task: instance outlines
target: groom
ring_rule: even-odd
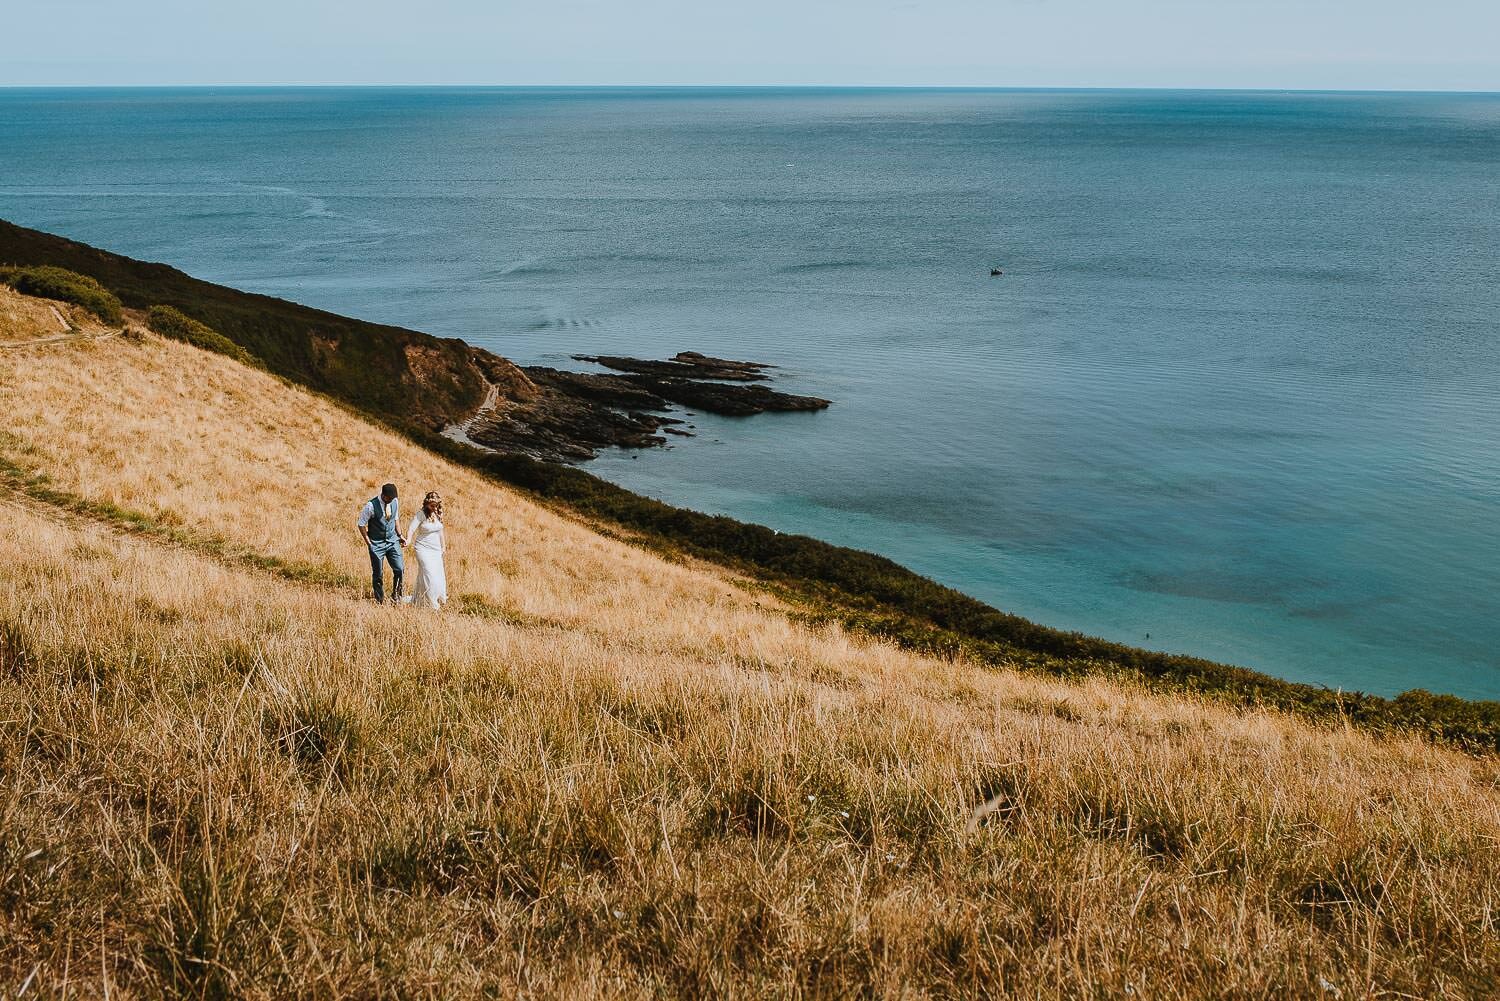
[[[371,562],[374,597],[377,603],[384,603],[383,572],[383,561],[389,562],[392,572],[392,601],[399,603],[402,596],[404,568],[402,549],[406,542],[398,530],[399,508],[396,484],[386,482],[378,495],[365,504],[358,517],[357,526],[360,535],[367,545]]]

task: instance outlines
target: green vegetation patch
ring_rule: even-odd
[[[121,300],[94,278],[55,266],[40,265],[0,268],[0,279],[23,294],[76,304],[87,309],[105,323],[117,325],[124,321]]]
[[[160,335],[227,356],[246,365],[258,365],[257,359],[247,350],[206,325],[190,317],[172,306],[158,305],[152,307],[147,313],[147,324],[150,329]]]

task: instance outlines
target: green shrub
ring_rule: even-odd
[[[77,304],[87,309],[109,325],[123,323],[122,305],[118,298],[95,279],[62,268],[50,266],[29,266],[0,269],[0,279],[20,292],[29,295]]]
[[[245,364],[256,364],[256,359],[247,350],[211,328],[170,306],[157,305],[152,307],[147,314],[147,324],[151,330],[165,337],[181,341],[203,349],[223,354]]]

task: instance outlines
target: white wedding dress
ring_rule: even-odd
[[[444,526],[440,519],[425,518],[420,514],[413,518],[407,537],[417,561],[417,575],[412,591],[411,604],[416,607],[440,608],[448,599],[444,561],[445,545]]]

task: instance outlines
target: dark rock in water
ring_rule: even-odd
[[[777,367],[766,363],[730,360],[702,354],[698,352],[684,351],[673,356],[672,361],[699,368],[699,378],[730,378],[724,375],[716,376],[708,374],[712,371],[753,373],[757,378],[768,378],[764,374],[764,369],[773,369]]]
[[[640,410],[667,410],[667,400],[618,376],[571,372],[537,366],[529,366],[523,370],[536,384],[555,389],[565,394],[607,405]]]
[[[821,410],[831,404],[826,400],[777,392],[766,387],[725,384],[767,381],[770,377],[764,370],[775,367],[764,363],[724,359],[693,352],[680,352],[667,362],[619,356],[573,355],[575,360],[595,363],[627,374],[619,376],[561,373],[551,370],[526,369],[538,381],[567,382],[569,390],[606,403],[621,403],[629,391],[618,388],[624,386],[661,399],[726,416],[747,416],[764,412]]]
[[[670,401],[726,416],[747,416],[768,412],[812,411],[824,409],[831,405],[829,400],[783,393],[761,386],[730,385],[695,380],[662,378],[639,375],[623,377]]]
[[[659,361],[618,356],[573,355],[574,360],[594,363],[618,371],[651,376],[752,382],[769,379],[763,370],[771,366],[764,364],[715,358],[694,352],[681,352],[668,361]]]
[[[493,413],[477,418],[466,431],[473,443],[501,452],[526,455],[547,461],[579,461],[594,458],[600,449],[611,446],[641,448],[663,445],[667,439],[656,433],[658,424],[647,415],[628,415],[591,402],[559,396],[528,404],[499,408]]]
[[[543,366],[520,367],[476,347],[473,360],[490,384],[488,399],[478,411],[443,432],[453,439],[501,452],[521,454],[548,461],[583,461],[607,447],[643,448],[665,446],[666,436],[695,437],[690,424],[662,413],[675,403],[722,415],[745,416],[766,412],[820,410],[831,405],[827,400],[778,392],[764,385],[744,385],[769,379],[764,370],[773,366],[711,357],[686,351],[665,362],[607,356],[578,356],[579,360],[597,362],[625,374],[573,373]]]

